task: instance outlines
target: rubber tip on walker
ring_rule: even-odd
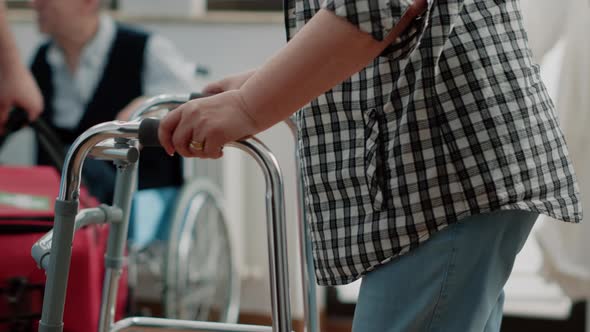
[[[162,147],[158,137],[158,129],[160,124],[160,120],[153,118],[147,118],[142,120],[140,124],[138,134],[139,142],[145,147]]]

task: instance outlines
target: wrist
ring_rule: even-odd
[[[253,111],[252,102],[248,100],[248,97],[241,89],[236,90],[237,97],[239,104],[239,108],[247,119],[248,119],[254,129],[258,132],[262,131],[265,129],[261,123],[261,122],[256,116],[257,114]]]
[[[8,26],[6,26],[6,22],[2,22],[0,25],[0,46],[2,49],[3,54],[0,58],[0,68],[3,72],[8,73],[13,73],[18,71],[19,67],[23,66],[17,46],[9,30]],[[4,16],[0,14],[0,17]]]
[[[6,71],[10,70],[12,72],[18,72],[24,64],[16,47],[14,44],[11,48],[4,50],[3,55],[0,59],[0,65],[4,66]]]

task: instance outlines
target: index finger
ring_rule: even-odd
[[[162,146],[169,155],[173,155],[174,151],[175,151],[172,142],[172,136],[178,125],[181,119],[182,113],[181,109],[182,105],[175,109],[170,112],[161,120],[160,125],[158,131],[158,137]]]

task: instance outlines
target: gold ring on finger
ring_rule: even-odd
[[[189,144],[190,149],[197,151],[200,151],[204,149],[204,143],[199,141],[191,140],[191,142]]]

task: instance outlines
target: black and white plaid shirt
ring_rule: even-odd
[[[517,0],[429,0],[429,10],[379,57],[361,71],[312,102],[297,113],[308,216],[311,226],[317,277],[320,284],[344,284],[352,281],[378,266],[417,247],[435,232],[467,216],[503,209],[516,209],[538,212],[564,221],[579,222],[582,216],[577,185],[562,133],[558,126],[554,107],[539,76],[539,67],[532,61]],[[287,0],[289,36],[294,35],[321,7],[335,12],[379,40],[383,39],[402,16],[413,0],[297,0]]]

